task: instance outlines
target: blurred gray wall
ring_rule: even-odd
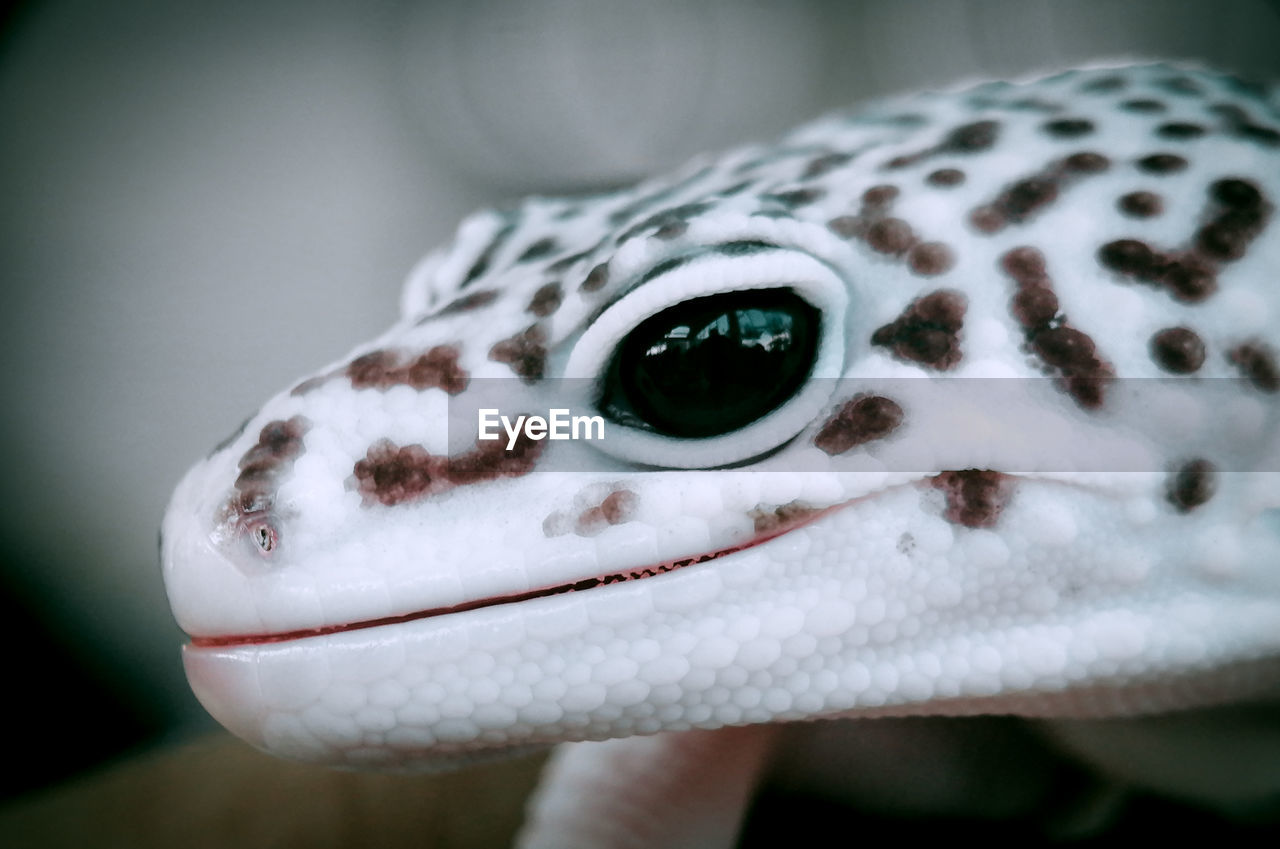
[[[52,0],[30,3],[9,23],[0,55],[0,344],[4,356],[0,547],[8,568],[0,582],[134,703],[179,730],[205,721],[186,687],[156,561],[156,529],[171,488],[184,470],[277,389],[381,330],[393,319],[400,280],[418,256],[445,239],[465,212],[528,191],[553,192],[616,185],[706,149],[773,134],[823,109],[890,92],[990,75],[1016,75],[1090,60],[1165,57],[1210,62],[1263,80],[1280,78],[1280,9],[1265,0],[959,0],[952,2],[593,2],[582,0],[457,2],[229,0],[198,2]]]

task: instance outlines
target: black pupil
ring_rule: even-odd
[[[717,294],[688,300],[646,319],[627,335],[612,356],[600,401],[601,410],[617,421],[675,437],[696,438],[721,435],[748,425],[788,400],[807,378],[816,355],[821,312],[789,289],[760,289]]]

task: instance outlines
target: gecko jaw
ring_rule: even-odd
[[[654,565],[630,568],[562,584],[407,613],[364,620],[343,624],[297,629],[284,632],[222,636],[191,636],[191,646],[195,648],[221,648],[275,643],[396,624],[540,598],[652,577],[717,559],[761,545],[811,523],[847,505],[843,503],[814,511],[756,536],[745,543],[702,554],[668,560]]]

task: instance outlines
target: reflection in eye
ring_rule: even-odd
[[[628,425],[680,437],[703,437],[719,435],[744,427],[782,404],[798,390],[816,358],[820,312],[789,289],[769,289],[724,293],[686,301],[646,319],[626,337],[615,352],[602,387],[601,408],[615,420]]]

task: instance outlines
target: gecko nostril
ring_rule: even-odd
[[[262,517],[257,517],[249,521],[246,526],[246,538],[259,556],[268,557],[278,548],[280,541],[279,531],[273,523]]]

